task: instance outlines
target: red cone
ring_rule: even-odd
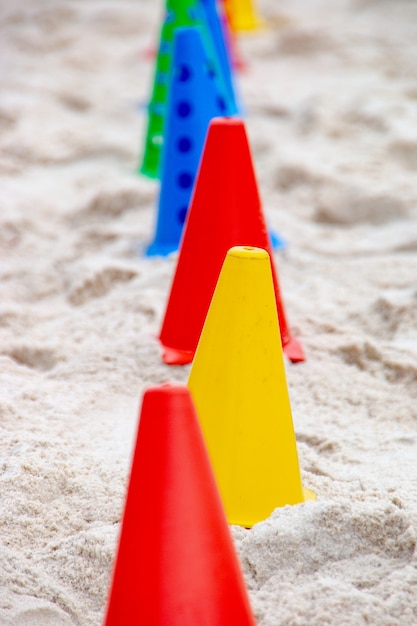
[[[187,387],[166,385],[148,390],[144,396],[126,503],[105,626],[197,626],[255,626],[243,580],[191,397]]]
[[[266,249],[270,256],[283,351],[292,362],[303,361],[305,357],[301,344],[290,333],[282,300],[269,237],[262,209],[249,145],[243,121],[235,118],[216,118],[210,123],[202,158],[185,227],[175,274],[159,339],[164,349],[164,361],[169,364],[184,364],[192,361],[221,268],[227,252],[232,246],[247,245]]]

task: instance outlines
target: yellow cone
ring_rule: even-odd
[[[226,256],[206,319],[194,359],[188,383],[197,411],[229,523],[250,527],[269,516],[276,507],[300,503],[312,497],[302,486],[284,366],[269,255],[264,249],[238,246],[230,249]]]
[[[263,22],[255,10],[254,1],[256,0],[224,0],[225,11],[231,28],[233,32],[251,31],[256,30],[263,26]]]

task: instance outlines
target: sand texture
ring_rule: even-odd
[[[317,493],[317,502],[279,509],[251,530],[232,527],[258,626],[417,626],[417,3],[409,0],[259,0],[258,7],[269,28],[238,40],[240,52],[249,63],[238,82],[265,212],[270,225],[289,242],[275,257],[290,325],[305,347],[307,362],[295,365],[285,364],[304,485]],[[145,258],[142,253],[153,234],[158,184],[135,174],[145,128],[144,104],[149,96],[153,65],[145,53],[156,42],[162,3],[145,0],[37,0],[0,0],[0,626],[98,626],[102,623],[142,392],[148,386],[169,380],[186,382],[190,367],[168,367],[162,363],[158,335],[176,259]]]

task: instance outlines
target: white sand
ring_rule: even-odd
[[[288,380],[304,484],[317,492],[318,502],[280,509],[250,531],[233,528],[259,626],[299,626],[348,625],[409,626],[417,624],[417,284],[417,3],[406,0],[259,0],[260,11],[269,20],[270,30],[240,40],[240,50],[252,64],[238,79],[265,209],[270,223],[290,242],[287,251],[276,256],[287,312],[295,333],[301,338],[309,359],[304,364],[288,365]],[[152,235],[158,185],[133,175],[144,132],[144,114],[137,106],[148,98],[153,67],[142,52],[156,40],[161,4],[147,0],[86,0],[2,0],[0,7],[0,377],[0,626],[100,626],[115,548],[141,393],[147,386],[167,380],[187,381],[189,367],[170,368],[161,364],[158,334],[175,260],[143,259],[140,251]]]

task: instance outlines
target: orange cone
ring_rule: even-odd
[[[249,145],[243,121],[235,118],[215,118],[210,124],[185,227],[175,274],[159,338],[164,349],[163,360],[169,364],[184,364],[192,361],[215,287],[227,251],[233,246],[248,245],[266,249],[271,259],[271,265],[282,344],[286,356],[293,362],[305,360],[303,348],[297,339],[292,336],[288,325],[273,258],[270,240],[262,209]]]
[[[117,556],[105,622],[105,626],[195,626],[200,623],[209,626],[255,626],[243,580],[191,397],[186,386],[165,386],[149,389],[144,396]]]

